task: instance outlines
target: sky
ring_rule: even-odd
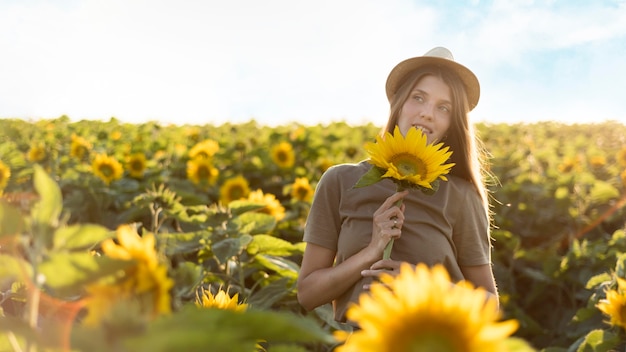
[[[384,125],[389,109],[384,87],[388,73],[399,61],[422,54],[438,45],[452,50],[456,60],[470,68],[481,82],[481,100],[470,116],[474,122],[527,123],[549,120],[570,123],[591,123],[611,120],[626,123],[626,0],[499,0],[437,1],[411,0],[0,0],[0,118],[48,119],[66,115],[73,120],[108,120],[112,117],[131,123],[157,121],[167,124],[243,123],[253,119],[262,124],[276,126],[294,122],[309,125],[342,121],[352,124],[372,123]]]

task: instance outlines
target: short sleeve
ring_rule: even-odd
[[[335,166],[328,169],[321,177],[317,185],[312,203],[305,226],[304,232],[303,241],[308,242],[336,251],[341,224],[339,210],[339,206],[341,198],[338,174],[339,168]]]

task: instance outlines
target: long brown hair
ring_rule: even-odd
[[[427,76],[433,76],[441,79],[451,89],[452,113],[451,124],[443,141],[453,153],[450,159],[455,165],[449,173],[471,182],[482,199],[487,213],[489,213],[488,193],[484,179],[487,174],[484,164],[486,160],[486,154],[473,126],[469,122],[469,106],[464,85],[457,75],[441,67],[428,65],[421,67],[409,74],[399,87],[390,104],[390,114],[387,124],[381,132],[383,136],[387,132],[392,133],[398,122],[404,102],[409,98],[411,92],[421,79]]]

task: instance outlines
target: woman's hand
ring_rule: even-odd
[[[374,279],[374,280],[378,280],[381,274],[385,273],[393,276],[397,276],[400,272],[400,267],[403,262],[390,259],[382,259],[372,264],[369,269],[361,271],[362,277],[370,277]],[[370,284],[364,285],[363,289],[369,289]]]
[[[401,231],[404,220],[404,203],[399,207],[395,205],[398,201],[403,199],[408,193],[407,189],[406,191],[396,193],[387,198],[383,204],[379,207],[373,215],[373,220],[372,237],[369,246],[373,248],[378,253],[382,254],[387,243],[393,238],[399,238],[401,235]]]

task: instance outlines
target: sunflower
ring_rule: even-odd
[[[285,215],[285,209],[280,202],[276,199],[275,195],[270,193],[264,194],[260,188],[255,191],[249,193],[248,199],[249,201],[257,203],[265,204],[265,207],[258,211],[274,216],[273,217],[278,221],[284,219]]]
[[[47,154],[45,148],[43,144],[39,143],[40,144],[32,145],[27,154],[27,159],[32,162],[38,162],[44,160]]]
[[[297,199],[298,201],[311,202],[314,192],[314,191],[310,184],[308,179],[305,177],[299,177],[301,178],[296,178],[294,182],[291,187],[291,194],[292,198]]]
[[[291,168],[295,162],[295,156],[292,145],[288,142],[282,142],[272,147],[271,152],[271,157],[274,163],[279,167],[285,169]]]
[[[122,225],[116,230],[117,243],[110,239],[105,240],[101,246],[104,255],[114,259],[133,261],[135,264],[125,270],[115,283],[107,282],[100,282],[90,285],[86,289],[89,295],[86,304],[88,313],[84,321],[87,325],[97,325],[104,319],[109,318],[108,315],[118,303],[129,302],[139,302],[141,311],[147,316],[153,318],[161,314],[171,313],[169,290],[173,287],[173,282],[167,275],[167,267],[159,262],[155,246],[155,240],[154,235],[150,233],[139,236],[135,229],[129,225]]]
[[[399,276],[383,275],[380,283],[372,285],[370,293],[361,294],[358,304],[351,306],[347,313],[347,318],[359,324],[361,329],[349,336],[343,331],[335,331],[335,336],[341,341],[347,340],[344,345],[338,347],[337,352],[356,351],[390,351],[495,352],[506,351],[506,340],[518,328],[518,322],[514,320],[499,322],[499,311],[495,299],[489,298],[483,289],[476,289],[470,282],[451,283],[446,269],[442,265],[437,265],[430,269],[424,264],[418,264],[414,270],[410,264],[402,264]]]
[[[580,159],[581,158],[577,156],[575,157],[565,157],[562,162],[563,163],[559,164],[558,168],[561,173],[572,173],[577,172],[581,170]]]
[[[146,168],[146,158],[145,154],[141,153],[134,153],[126,158],[126,167],[129,172],[130,176],[137,179],[142,179]]]
[[[236,294],[231,298],[227,293],[220,289],[218,293],[214,295],[209,291],[202,290],[202,296],[197,298],[196,305],[201,307],[208,308],[215,308],[227,310],[231,310],[239,312],[242,312],[246,310],[248,305],[244,303],[239,303],[238,298],[238,294]]]
[[[370,156],[370,163],[383,172],[381,178],[390,178],[399,183],[409,187],[414,185],[428,189],[433,189],[433,183],[439,179],[448,180],[444,175],[448,174],[454,163],[444,164],[453,153],[448,151],[449,147],[442,148],[442,143],[436,145],[428,144],[426,135],[416,128],[409,129],[405,138],[401,133],[398,126],[396,126],[393,135],[386,133],[385,137],[377,136],[376,143],[367,143],[365,147]]]
[[[212,185],[216,182],[219,172],[211,163],[210,159],[200,157],[187,161],[187,176],[194,184],[203,186]]]
[[[621,172],[620,176],[623,186],[626,187],[626,168],[625,170]],[[1,186],[1,182],[0,180],[0,184]]]
[[[249,195],[250,191],[249,184],[245,177],[240,175],[224,182],[224,183],[220,188],[220,201],[226,205],[232,201],[241,199],[245,198]]]
[[[618,151],[616,158],[617,158],[618,164],[622,166],[626,166],[626,146],[623,146],[620,151]]]
[[[602,155],[595,155],[597,156],[592,156],[589,161],[590,165],[595,169],[598,169],[606,165],[606,157]]]
[[[95,156],[92,165],[92,169],[94,174],[103,180],[106,185],[109,185],[113,181],[121,178],[123,174],[123,168],[121,164],[113,157],[109,156],[105,154],[99,154]]]
[[[219,149],[219,144],[213,140],[208,139],[198,143],[190,149],[189,154],[189,159],[195,159],[199,157],[208,159],[212,158]]]
[[[72,134],[71,138],[70,151],[70,156],[80,160],[84,159],[89,153],[92,147],[91,143],[86,140],[82,137]]]
[[[626,280],[617,276],[617,283],[618,285],[617,290],[606,290],[606,299],[601,300],[596,306],[600,311],[609,316],[610,319],[608,323],[613,326],[617,326],[626,329]]]
[[[1,161],[0,162],[0,192],[7,186],[8,182],[9,179],[11,175],[11,171],[10,168]]]

